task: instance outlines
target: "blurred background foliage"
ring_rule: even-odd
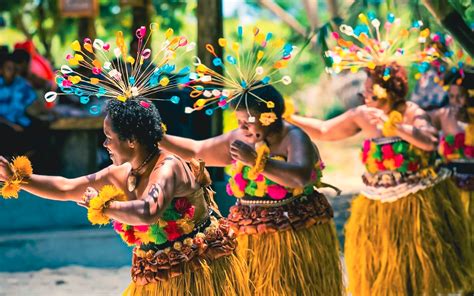
[[[426,8],[442,10],[447,5],[458,12],[468,27],[473,28],[474,17],[472,0],[360,0],[354,1],[337,0],[223,0],[224,11],[227,5],[235,7],[223,17],[224,37],[231,38],[236,36],[237,25],[243,25],[245,30],[251,30],[255,25],[265,32],[270,31],[297,46],[296,55],[287,71],[293,79],[293,83],[282,91],[285,96],[293,98],[300,113],[316,116],[325,117],[337,115],[347,107],[346,102],[340,100],[332,94],[320,91],[317,97],[308,89],[316,86],[323,89],[332,82],[324,73],[326,62],[323,58],[323,53],[331,44],[330,34],[342,23],[356,25],[360,13],[371,11],[383,17],[390,12],[408,21],[421,20],[434,31],[446,31],[436,13]],[[58,0],[2,0],[0,14],[6,25],[0,29],[0,44],[6,44],[12,49],[14,44],[29,38],[33,40],[39,52],[50,60],[55,67],[60,67],[72,41],[78,39],[81,21],[73,18],[61,18],[58,7]],[[197,40],[197,20],[196,16],[197,0],[146,0],[149,4],[150,21],[158,23],[163,31],[169,27],[193,40]],[[96,35],[105,41],[113,41],[115,31],[122,30],[128,43],[132,38],[133,26],[141,19],[134,19],[134,7],[124,5],[118,0],[99,0],[99,14],[93,21]],[[180,62],[191,63],[194,52],[181,58]],[[412,85],[416,80],[410,79]]]

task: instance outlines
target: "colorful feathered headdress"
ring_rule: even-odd
[[[158,33],[158,26],[155,22],[149,26],[149,34],[147,34],[147,28],[143,26],[136,30],[136,36],[138,44],[137,52],[129,55],[121,30],[116,33],[115,46],[107,43],[100,39],[92,40],[86,37],[82,44],[77,40],[72,43],[71,47],[74,52],[66,56],[68,64],[62,65],[56,76],[56,81],[61,92],[49,92],[45,94],[46,101],[52,102],[60,95],[74,94],[79,97],[81,103],[88,106],[91,113],[96,114],[100,113],[100,106],[88,104],[93,96],[99,98],[124,100],[144,98],[157,101],[156,94],[189,81],[189,67],[185,67],[177,71],[174,61],[178,52],[189,52],[195,47],[195,43],[189,43],[185,36],[175,36],[172,29],[168,29],[161,37],[160,46],[154,54],[149,46],[152,36]],[[174,96],[169,99],[174,103],[178,103],[181,98]],[[159,100],[169,100],[166,97]]]
[[[394,62],[402,66],[407,66],[413,63],[422,61],[429,58],[424,56],[422,50],[430,34],[429,29],[422,29],[423,23],[417,20],[408,26],[404,24],[400,18],[396,18],[394,14],[389,13],[384,23],[378,19],[374,13],[368,13],[368,15],[360,14],[359,19],[360,23],[354,28],[347,25],[340,25],[341,34],[334,32],[332,36],[336,41],[338,45],[325,53],[332,64],[331,68],[326,69],[331,73],[338,73],[344,70],[348,70],[355,72],[363,68],[373,69],[377,66],[387,66]],[[390,68],[386,67],[383,79],[387,81],[390,77]]]
[[[471,56],[465,52],[459,44],[455,42],[451,35],[446,34],[436,33],[431,35],[431,45],[426,49],[426,53],[433,58],[431,64],[431,65],[436,71],[438,76],[436,78],[439,84],[446,87],[450,84],[456,84],[461,85],[463,83],[468,71],[472,75],[474,64]]]
[[[268,118],[276,118],[271,116],[274,103],[267,98],[259,96],[253,92],[257,89],[269,85],[282,84],[287,85],[291,83],[291,78],[287,75],[282,75],[280,70],[287,67],[288,63],[292,56],[293,46],[282,39],[276,37],[271,33],[263,33],[258,28],[254,28],[249,37],[244,36],[243,28],[239,26],[237,32],[237,40],[232,41],[224,38],[219,38],[218,43],[225,51],[224,60],[217,56],[214,47],[210,44],[206,44],[207,51],[214,56],[212,63],[214,67],[222,69],[223,75],[201,63],[200,59],[196,58],[196,71],[189,86],[192,88],[191,97],[196,99],[192,108],[186,108],[186,113],[191,113],[197,110],[205,110],[206,115],[212,115],[217,108],[226,109],[233,100],[238,100],[235,105],[247,104],[248,100],[256,100],[267,105],[269,112],[259,119],[264,125],[268,125],[273,121]],[[256,121],[247,108],[250,123]]]

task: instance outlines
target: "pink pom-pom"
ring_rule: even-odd
[[[226,192],[229,196],[233,196],[234,195],[230,185],[231,184],[227,183],[226,188]]]
[[[287,195],[288,191],[280,185],[275,184],[273,185],[269,185],[267,188],[267,193],[269,197],[276,200],[280,200],[284,198]]]
[[[149,108],[150,107],[150,103],[144,101],[140,101],[140,105],[145,108]]]
[[[134,226],[134,228],[136,231],[143,232],[147,232],[149,228],[149,226],[147,225],[136,225],[138,226]]]
[[[244,179],[242,173],[239,173],[234,176],[234,180],[241,191],[244,191],[246,186],[248,182]]]

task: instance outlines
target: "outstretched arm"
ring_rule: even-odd
[[[222,167],[230,164],[232,159],[230,158],[229,147],[234,132],[230,132],[222,135],[204,140],[194,140],[177,136],[165,135],[159,144],[161,148],[181,157],[187,161],[188,161],[192,158],[205,160],[206,166]]]
[[[358,133],[361,129],[357,123],[356,116],[357,118],[357,109],[353,108],[338,116],[327,121],[311,118],[307,118],[296,115],[292,115],[291,119],[294,124],[300,127],[309,135],[311,139],[316,140],[335,141],[347,138]]]
[[[114,169],[110,166],[97,173],[72,179],[65,178],[59,176],[31,175],[29,179],[24,181],[27,183],[21,185],[22,189],[27,191],[42,198],[47,199],[63,201],[81,201],[84,193],[88,187],[100,188],[108,183],[111,183],[110,174],[111,176]],[[12,174],[9,163],[5,158],[0,156],[0,181],[8,180]]]
[[[178,165],[176,159],[170,158],[164,161],[163,165],[155,169],[150,177],[150,183],[143,195],[138,200],[119,202],[121,201],[114,201],[110,203],[108,208],[106,208],[104,213],[109,217],[120,222],[132,225],[143,225],[156,223],[175,195],[177,185],[183,184],[177,172],[181,169]]]

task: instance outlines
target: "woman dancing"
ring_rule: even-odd
[[[271,84],[279,82],[289,82],[289,76],[277,81],[270,73],[278,74],[278,67],[285,64],[292,47],[272,37],[271,33],[265,35],[256,28],[250,53],[244,51],[249,48],[232,43],[232,48],[227,48],[229,54],[226,59],[230,63],[224,67],[227,76],[220,75],[202,64],[196,66],[202,84],[192,86],[196,92],[205,96],[196,100],[195,109],[207,107],[206,114],[212,114],[212,102],[218,104],[218,108],[232,108],[238,123],[238,128],[219,136],[201,141],[166,135],[160,143],[160,147],[185,159],[200,158],[210,166],[221,167],[232,165],[231,174],[227,187],[227,193],[237,198],[235,206],[231,207],[228,219],[238,233],[238,251],[247,259],[254,295],[342,295],[343,291],[337,238],[333,221],[333,211],[326,199],[316,188],[323,185],[320,181],[322,166],[317,149],[301,129],[283,121],[284,103],[282,96]],[[224,39],[219,39],[219,44],[225,48],[228,42]],[[213,64],[223,65],[216,56]],[[238,33],[242,41],[242,28],[239,27]],[[208,44],[208,50],[213,53],[213,47]],[[271,50],[275,51],[277,56],[271,56]],[[248,65],[245,69],[238,65]]]
[[[339,35],[335,36],[340,46],[328,53],[333,61],[333,68],[337,71],[356,67],[367,68],[368,76],[365,86],[365,105],[354,108],[331,120],[323,121],[292,115],[291,120],[309,134],[313,140],[323,140],[334,141],[344,139],[362,132],[368,137],[363,143],[361,157],[367,170],[362,177],[365,186],[361,193],[352,201],[350,218],[346,226],[345,255],[349,279],[349,291],[354,295],[401,295],[424,294],[431,295],[462,290],[466,283],[470,280],[467,271],[468,247],[465,243],[466,227],[465,215],[458,195],[446,172],[441,170],[437,175],[432,168],[436,144],[429,123],[428,115],[414,103],[406,101],[408,87],[406,70],[398,63],[410,61],[414,53],[392,47],[400,44],[378,31],[381,22],[372,17],[370,24],[377,28],[377,34],[371,34],[368,25],[355,34],[349,26],[342,26],[341,31],[356,38],[357,45],[343,39]],[[389,19],[383,28],[391,28],[392,36],[397,36],[400,20]],[[408,40],[408,35],[417,30],[401,30],[398,37],[402,36]],[[366,16],[362,14],[361,19],[363,23],[369,24]],[[420,38],[430,33],[421,30]],[[376,40],[367,36],[379,36]]]

